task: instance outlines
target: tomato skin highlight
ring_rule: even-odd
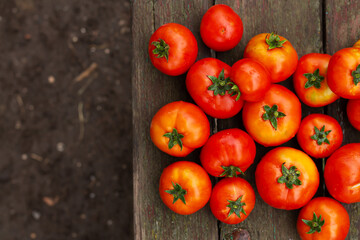
[[[256,167],[255,177],[257,189],[261,197],[266,203],[275,208],[290,210],[301,208],[303,206],[313,197],[317,190],[319,185],[319,173],[315,164],[310,157],[300,150],[288,147],[279,147],[269,151],[261,160]],[[285,183],[279,183],[278,180],[283,175],[282,170],[282,164],[285,163],[284,167],[289,168],[295,165],[300,174],[298,178],[301,182],[301,185],[293,185],[292,189],[288,188]]]
[[[230,166],[239,167],[242,172],[245,172],[249,166],[253,163],[256,153],[256,148],[255,144],[253,140],[246,132],[239,129],[234,128],[220,131],[211,136],[203,147],[201,151],[200,157],[201,163],[204,168],[209,174],[213,176],[218,177],[224,172],[223,166],[228,167]],[[237,174],[241,174],[238,171]]]
[[[301,210],[298,217],[297,224],[297,230],[302,240],[344,240],[349,232],[350,225],[350,221],[349,216],[345,208],[337,201],[327,197],[319,197],[313,199],[305,206]],[[318,218],[320,214],[322,218],[325,222],[321,228],[321,232],[317,232],[310,234],[306,233],[312,229],[301,220],[303,219],[308,220],[312,220],[314,211]]]
[[[281,41],[287,40],[283,45],[283,47],[268,50],[269,46],[265,39],[269,37],[270,33],[263,33],[255,36],[250,40],[246,46],[244,53],[244,58],[251,58],[256,60],[262,63],[266,67],[270,74],[272,83],[277,83],[285,80],[291,76],[295,71],[297,66],[298,60],[298,55],[296,51],[290,42],[286,38],[279,36]]]
[[[214,187],[211,195],[210,202],[210,207],[213,214],[218,220],[227,224],[237,224],[245,220],[249,215],[253,209],[255,205],[255,193],[253,189],[249,183],[245,180],[239,177],[233,177],[229,178],[224,178],[217,183]],[[228,200],[235,201],[242,196],[241,202],[247,205],[242,206],[247,215],[240,213],[241,219],[234,213],[229,216],[230,211],[229,204]]]
[[[172,76],[177,76],[185,73],[191,66],[195,61],[197,57],[198,51],[198,47],[197,42],[193,34],[189,29],[184,26],[180,24],[174,23],[169,23],[163,25],[156,30],[152,35],[149,42],[148,47],[148,51],[152,64],[159,70],[163,73]],[[159,39],[164,40],[169,47],[168,61],[165,57],[157,58],[157,55],[152,52],[156,47],[152,43],[155,41],[159,41]]]
[[[191,103],[181,101],[177,101],[168,104],[162,107],[153,117],[150,127],[150,136],[154,144],[162,151],[170,155],[178,157],[185,157],[195,149],[204,145],[210,135],[210,124],[204,112],[197,106]],[[185,137],[181,138],[183,145],[182,151],[179,144],[174,145],[170,150],[168,146],[170,138],[163,136],[167,133],[172,132],[174,128]]]
[[[286,142],[295,136],[301,121],[301,103],[294,93],[280,85],[272,84],[269,89],[264,95],[264,99],[258,102],[245,102],[242,113],[243,121],[245,128],[255,141],[265,146],[277,146]],[[266,105],[270,106],[277,105],[280,112],[283,112],[286,116],[278,119],[278,126],[276,131],[269,120],[263,120],[263,114],[265,113],[264,106]]]
[[[350,122],[353,127],[360,131],[360,99],[351,99],[353,100],[349,100],[347,104],[347,115]]]
[[[186,81],[186,86],[189,93],[197,105],[207,114],[213,117],[222,119],[229,118],[234,116],[240,111],[242,107],[244,102],[242,98],[236,100],[237,95],[232,96],[227,92],[222,97],[220,94],[214,95],[214,91],[208,89],[213,83],[208,76],[213,76],[218,77],[221,71],[224,69],[224,75],[227,79],[230,75],[231,67],[225,63],[217,59],[213,58],[206,58],[198,61],[191,67],[187,74]]]
[[[306,153],[313,157],[318,158],[324,158],[329,156],[337,149],[341,146],[343,139],[343,134],[342,129],[340,125],[337,120],[327,115],[323,114],[310,114],[302,120],[299,130],[297,134],[297,139],[300,146]],[[316,134],[314,127],[317,127],[320,131],[323,126],[325,126],[325,132],[331,130],[326,137],[331,144],[328,144],[324,142],[320,145],[318,145],[316,140],[310,138]]]
[[[193,213],[199,210],[204,207],[209,200],[212,192],[212,187],[210,179],[208,175],[204,169],[199,165],[193,162],[185,161],[179,161],[170,165],[164,169],[160,178],[159,190],[160,196],[165,205],[175,212],[182,215],[188,215]],[[174,196],[164,191],[174,189],[172,183],[181,185],[180,186],[187,192],[184,196],[186,204],[185,204],[179,199],[173,204]]]
[[[238,61],[232,66],[231,73],[231,79],[239,88],[241,95],[242,99],[246,101],[252,102],[256,102],[262,100],[266,92],[269,88],[271,84],[271,78],[269,73],[267,69],[259,62],[253,59],[246,58]]]
[[[327,83],[327,79],[326,75],[328,66],[331,56],[327,54],[313,53],[308,54],[300,58],[297,68],[293,77],[293,81],[295,90],[298,96],[302,102],[309,106],[314,107],[322,107],[327,105],[339,99],[339,96],[332,92]],[[309,73],[314,73],[319,68],[319,75],[325,78],[321,82],[321,86],[319,89],[314,86],[308,87],[310,88],[305,88],[305,85],[309,80],[303,75]]]
[[[208,10],[204,15],[201,22],[200,27],[200,32],[203,42],[210,48],[216,51],[221,51],[219,52],[227,51],[235,47],[240,41],[242,37],[243,33],[243,24],[241,19],[237,13],[233,9],[226,5],[222,4],[217,4],[208,9]]]
[[[352,143],[345,145],[334,152],[327,160],[325,167],[324,173],[325,183],[328,190],[331,195],[337,200],[344,203],[353,203],[360,202],[360,143]]]
[[[333,92],[339,96],[343,98],[350,99],[360,99],[360,82],[356,86],[354,82],[354,78],[351,73],[356,70],[360,63],[360,48],[346,48],[340,50],[333,55],[330,60],[327,73],[328,85]]]

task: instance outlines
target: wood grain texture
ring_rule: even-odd
[[[359,15],[360,7],[360,2],[356,0],[326,0],[326,10],[325,14],[326,32],[326,41],[325,48],[327,53],[332,54],[343,48],[350,47],[360,38],[360,13]],[[360,142],[360,132],[351,126],[347,117],[346,110],[347,99],[341,99],[328,106],[327,111],[328,115],[332,116],[338,120],[343,129],[344,137],[343,145],[354,142]],[[346,239],[349,240],[360,239],[360,203],[354,204],[343,204],[350,216],[350,223],[351,221],[350,231]]]
[[[193,215],[184,216],[174,213],[163,204],[158,193],[159,178],[163,169],[173,162],[179,160],[160,151],[152,144],[149,134],[150,123],[153,116],[162,106],[170,102],[180,100],[191,101],[185,86],[185,75],[177,77],[170,77],[161,73],[153,67],[149,59],[147,51],[148,42],[152,33],[161,25],[170,22],[176,22],[184,25],[193,31],[198,41],[199,47],[199,58],[209,56],[210,52],[202,43],[199,36],[199,28],[201,17],[211,5],[212,1],[161,1],[133,1],[133,25],[132,29],[133,37],[133,73],[132,77],[133,101],[133,136],[134,202],[134,225],[135,239],[218,239],[218,233],[217,220],[212,216],[208,206]],[[191,161],[198,161],[199,150],[185,158]]]
[[[248,41],[255,35],[266,32],[270,33],[274,31],[289,40],[298,52],[299,58],[305,54],[313,52],[322,52],[323,47],[322,42],[321,22],[322,6],[319,0],[302,1],[252,1],[240,0],[236,1],[228,0],[216,0],[216,4],[221,3],[231,6],[239,15],[242,18],[244,26],[244,34],[239,45],[229,52],[217,53],[217,57],[222,60],[231,65],[243,57],[243,52]],[[256,165],[265,154],[273,148],[266,148],[256,143],[257,151],[255,162],[246,172],[246,178],[254,188],[256,195],[256,204],[254,210],[244,222],[234,226],[223,224],[220,225],[220,233],[222,237],[237,227],[245,228],[250,232],[252,239],[299,239],[296,229],[296,221],[299,210],[288,211],[272,208],[263,201],[256,190],[255,179],[255,173]],[[225,120],[218,120],[218,130],[234,127],[243,128],[241,113],[233,118]],[[311,108],[302,103],[302,116],[304,117],[312,113],[323,113],[324,108]],[[294,92],[292,78],[280,83]],[[282,145],[289,146],[299,149],[300,148],[295,138]],[[322,195],[322,188],[319,188],[317,195]],[[321,163],[314,159],[320,170]]]

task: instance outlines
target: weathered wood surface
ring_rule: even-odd
[[[245,46],[251,37],[263,32],[275,31],[289,40],[294,46],[300,57],[309,52],[326,52],[331,54],[344,47],[351,46],[360,36],[359,28],[360,24],[360,5],[359,1],[334,0],[280,1],[274,0],[258,1],[236,0],[176,1],[144,0],[142,1],[133,1],[133,69],[132,86],[133,90],[134,178],[134,224],[135,239],[222,239],[225,234],[238,227],[246,228],[254,239],[299,239],[296,230],[296,219],[299,211],[287,211],[275,209],[269,206],[257,195],[255,208],[246,221],[234,226],[218,223],[212,215],[208,206],[191,216],[181,216],[174,213],[163,204],[158,194],[158,181],[163,168],[177,159],[159,151],[152,143],[149,136],[149,128],[152,117],[160,107],[170,102],[179,100],[192,101],[186,91],[185,76],[171,77],[163,75],[152,66],[147,53],[147,44],[152,33],[160,26],[168,22],[176,22],[187,26],[194,34],[198,41],[199,47],[198,59],[210,56],[215,56],[231,65],[242,57]],[[214,2],[228,4],[240,15],[244,24],[244,35],[239,45],[231,51],[215,54],[205,47],[200,38],[199,29],[201,17]],[[303,117],[314,112],[331,114],[340,121],[345,133],[344,143],[360,142],[360,133],[350,126],[345,113],[346,100],[340,100],[326,108],[310,108],[302,104]],[[346,206],[351,218],[351,229],[347,239],[360,239],[360,203]],[[240,114],[228,120],[216,120],[209,118],[213,131],[234,127],[244,129]],[[254,165],[247,170],[245,178],[250,182],[256,191],[254,177],[256,164],[269,149],[257,144],[257,156]],[[186,160],[198,162],[199,151],[195,151]],[[295,138],[283,145],[299,148]],[[281,84],[293,90],[291,78]],[[320,186],[317,196],[327,195]],[[321,173],[320,161],[314,159]]]
[[[325,8],[325,27],[324,31],[325,35],[325,51],[331,55],[343,48],[350,47],[360,38],[360,1],[356,0],[349,0],[345,1],[339,0],[327,0]],[[360,132],[351,126],[347,118],[346,109],[347,100],[343,99],[340,99],[326,108],[327,114],[337,119],[343,129],[344,137],[343,145],[353,142],[360,142]],[[350,223],[351,221],[350,231],[347,238],[349,240],[355,240],[360,239],[360,203],[354,204],[342,204],[347,210],[350,216]]]

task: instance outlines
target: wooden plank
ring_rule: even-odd
[[[316,52],[322,52],[321,11],[321,1],[317,0],[301,1],[279,1],[273,0],[269,1],[225,0],[216,0],[216,3],[223,3],[232,7],[239,15],[242,19],[244,24],[244,35],[239,45],[229,52],[217,53],[217,57],[231,65],[242,58],[245,47],[248,41],[254,36],[261,33],[274,31],[288,39],[296,49],[300,57],[307,53]],[[257,164],[260,160],[271,148],[266,148],[257,144],[257,152],[255,163],[247,170],[245,178],[249,181],[254,188],[256,193],[256,204],[254,210],[244,222],[234,226],[224,224],[220,224],[220,233],[221,237],[239,227],[247,229],[250,233],[252,239],[299,239],[296,229],[296,221],[299,210],[291,211],[279,210],[271,207],[264,202],[259,195],[256,190],[254,175]],[[241,113],[233,118],[226,120],[218,120],[218,130],[234,127],[244,129],[242,124]],[[302,111],[303,117],[315,112],[322,113],[324,108],[310,108],[302,103]],[[280,83],[294,92],[292,78]],[[294,147],[300,149],[295,138],[283,145]],[[322,195],[321,187],[317,195]],[[320,162],[316,161],[320,167]]]
[[[354,0],[347,1],[343,0],[326,0],[325,25],[326,23],[326,41],[325,48],[327,53],[332,54],[343,48],[350,47],[360,38],[360,32],[358,31],[360,28],[360,1]],[[360,132],[351,126],[347,118],[346,109],[347,100],[341,99],[327,107],[327,113],[338,120],[343,129],[344,137],[343,145],[353,142],[360,142]],[[360,203],[354,204],[343,204],[347,210],[350,216],[350,223],[351,221],[350,232],[346,239],[360,239]]]
[[[162,170],[171,163],[180,159],[171,157],[160,151],[152,144],[149,134],[150,123],[153,116],[159,108],[172,101],[183,100],[191,101],[185,86],[185,75],[177,77],[170,77],[162,74],[152,66],[147,53],[147,44],[152,33],[161,25],[170,22],[176,22],[187,26],[196,36],[199,46],[199,59],[210,55],[210,51],[200,42],[199,27],[202,16],[211,5],[212,1],[191,0],[177,1],[133,1],[133,25],[132,29],[133,37],[133,72],[132,79],[133,109],[133,136],[134,206],[134,227],[135,239],[218,239],[217,221],[212,215],[208,206],[191,216],[182,216],[172,212],[162,202],[158,193],[158,183]],[[199,150],[185,159],[198,161]]]

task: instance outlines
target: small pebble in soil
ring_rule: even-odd
[[[104,51],[105,54],[110,54],[110,49],[106,48]]]
[[[77,162],[76,165],[76,167],[80,168],[81,166],[82,168],[82,163],[81,162]]]
[[[83,220],[87,218],[86,214],[82,213],[80,216],[81,220],[82,218]]]
[[[48,77],[48,82],[51,84],[55,83],[55,77],[51,75],[51,76]]]
[[[119,27],[120,26],[122,26],[126,25],[126,20],[122,19],[118,22]]]
[[[110,219],[108,220],[107,221],[107,225],[109,226],[113,225],[113,221]]]
[[[92,200],[93,199],[96,197],[96,194],[94,193],[90,193],[89,196]]]
[[[86,28],[82,27],[80,30],[80,32],[84,34],[85,32],[86,34]]]
[[[22,160],[25,161],[28,159],[28,155],[26,154],[22,154],[21,157]]]
[[[72,38],[72,42],[76,43],[77,41],[78,43],[78,37],[77,36],[73,36]]]
[[[57,143],[56,147],[57,151],[62,152],[63,152],[65,148],[65,144],[62,142],[58,142],[60,143]]]
[[[40,212],[34,210],[33,212],[32,210],[32,215],[35,220],[39,220],[41,217],[41,216]]]
[[[31,239],[36,239],[37,237],[36,233],[31,233],[30,236]]]

